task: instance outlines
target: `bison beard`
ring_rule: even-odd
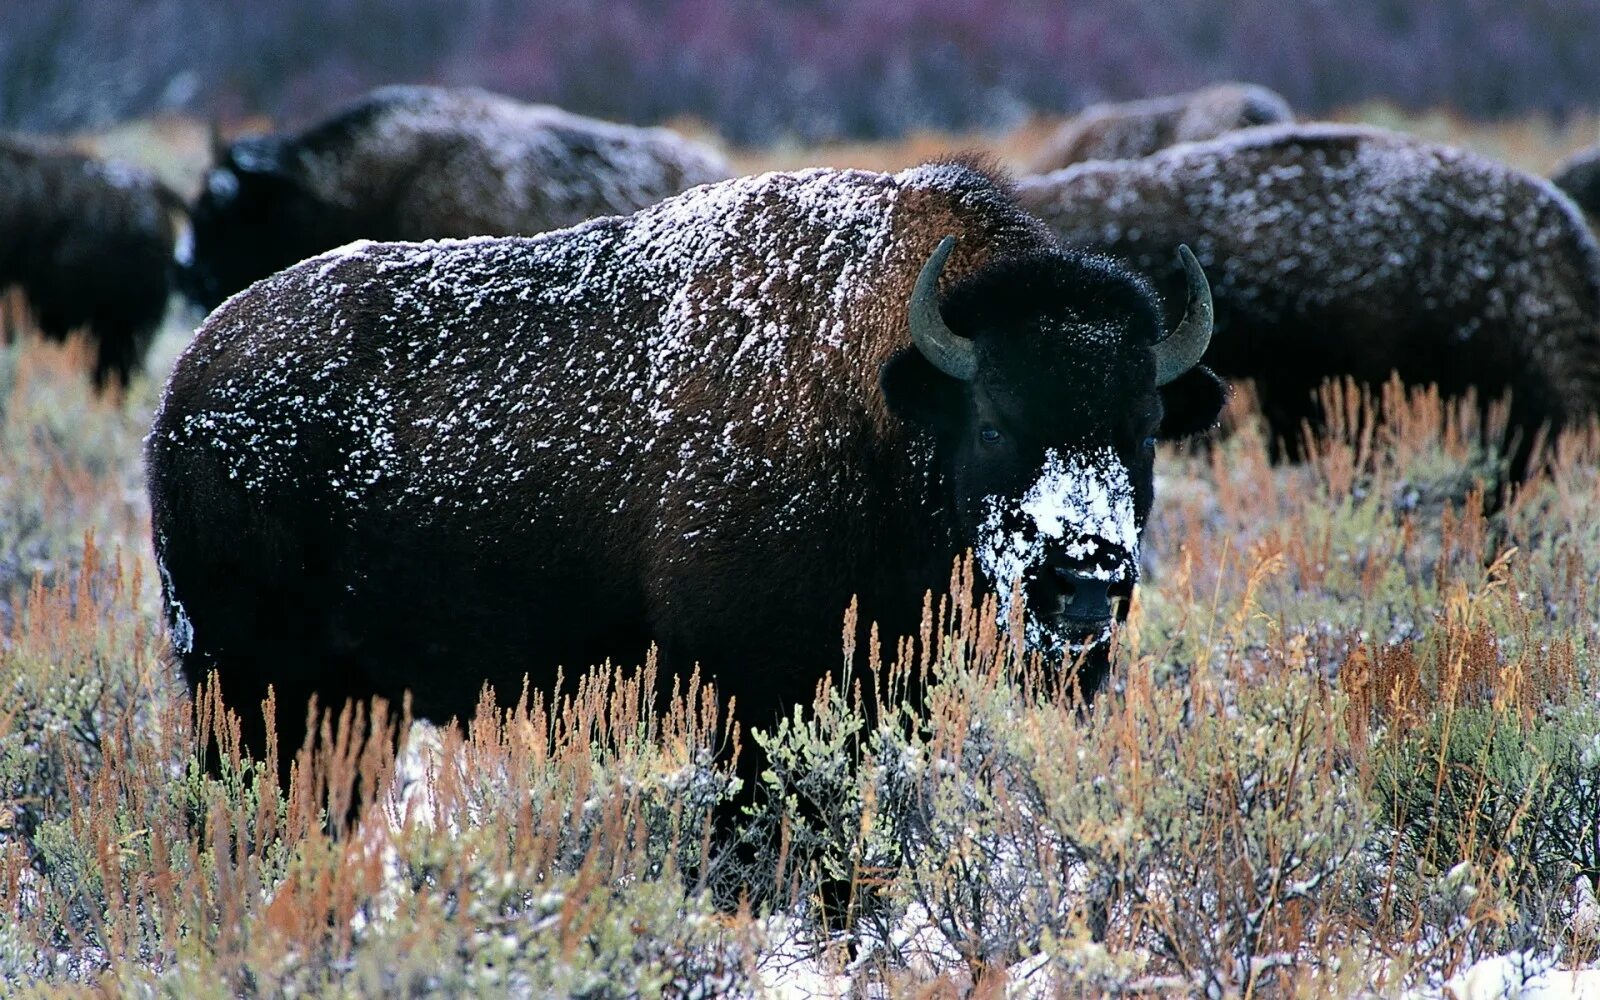
[[[1015,507],[1035,528],[1019,568],[1047,605],[1033,609],[1060,637],[1100,628],[1113,582],[1132,582],[1138,538],[1151,504],[1153,439],[1194,434],[1215,422],[1221,386],[1197,361],[1210,331],[1204,278],[1191,269],[1191,317],[1168,337],[1149,286],[1111,261],[1062,251],[993,177],[959,162],[887,174],[815,170],[710,185],[637,213],[535,238],[356,246],[303,263],[240,294],[209,318],[177,365],[147,443],[154,534],[173,639],[191,684],[215,670],[256,754],[266,745],[255,707],[276,686],[281,770],[302,740],[305,699],[411,695],[418,716],[468,718],[485,681],[503,698],[601,661],[636,662],[658,642],[667,679],[698,661],[747,726],[765,726],[803,700],[839,655],[839,623],[854,594],[888,637],[916,630],[924,592],[947,581],[953,557],[984,540],[986,519]]]

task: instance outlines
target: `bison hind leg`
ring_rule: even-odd
[[[238,715],[243,753],[261,760],[275,742],[280,783],[287,783],[290,764],[307,737],[307,702],[314,693],[322,706],[340,707],[347,698],[366,699],[372,690],[352,648],[329,639],[337,588],[323,559],[330,540],[322,533],[305,534],[299,520],[254,501],[213,464],[215,456],[152,453],[151,472],[159,566],[174,648],[192,693],[214,673],[224,704]],[[270,688],[276,705],[270,725],[262,710]]]
[[[203,684],[217,684],[222,704],[238,718],[240,753],[265,765],[271,752],[280,786],[287,790],[295,758],[315,733],[315,723],[310,714],[314,697],[316,712],[338,714],[348,701],[362,702],[369,693],[349,661],[308,650],[305,645],[291,640],[274,641],[257,636],[249,647],[232,652],[196,648],[179,656],[190,691],[198,694]],[[220,748],[215,739],[204,749],[208,771],[215,776],[221,771]]]

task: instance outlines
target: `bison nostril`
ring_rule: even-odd
[[[1113,616],[1112,600],[1126,593],[1131,594],[1131,583],[1121,580],[1114,582],[1104,579],[1099,576],[1067,567],[1057,567],[1052,570],[1053,580],[1060,589],[1063,598],[1061,612],[1068,618],[1090,621],[1102,621]]]

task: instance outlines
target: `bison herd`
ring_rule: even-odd
[[[1153,491],[1154,444],[1208,431],[1226,399],[1221,378],[1253,379],[1282,452],[1291,459],[1318,385],[1332,375],[1510,395],[1520,462],[1536,433],[1590,417],[1600,402],[1600,251],[1582,213],[1600,208],[1600,159],[1576,157],[1550,183],[1478,156],[1375,128],[1296,123],[1284,101],[1263,88],[1227,85],[1178,97],[1091,109],[1051,141],[1030,175],[1013,184],[971,156],[888,174],[823,168],[739,178],[713,150],[665,131],[612,125],[471,90],[388,87],[306,130],[220,144],[196,200],[186,205],[147,175],[34,143],[0,144],[0,285],[19,284],[46,334],[86,326],[97,344],[96,380],[126,382],[175,288],[210,313],[174,369],[146,444],[153,530],[172,642],[191,685],[215,671],[258,755],[268,744],[256,706],[275,688],[279,750],[288,758],[304,737],[306,700],[409,696],[421,717],[468,716],[485,681],[507,694],[594,662],[635,662],[656,645],[668,675],[700,663],[747,724],[765,724],[807,695],[838,652],[838,621],[852,598],[890,636],[915,632],[924,597],[967,550],[1033,650],[1077,666],[1090,694],[1106,670],[1105,637],[1128,608]]]

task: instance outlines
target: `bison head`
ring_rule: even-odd
[[[188,242],[180,247],[176,263],[178,288],[190,299],[208,310],[253,282],[350,239],[343,207],[329,204],[306,186],[292,150],[280,139],[264,136],[243,138],[224,150],[206,176],[204,186],[190,212],[191,228]]]
[[[908,307],[913,343],[885,364],[880,383],[891,411],[931,432],[947,509],[1009,616],[1013,592],[1024,595],[1024,624],[1031,647],[1052,656],[1091,653],[1084,659],[1083,689],[1093,691],[1106,667],[1105,638],[1125,610],[1138,576],[1139,543],[1152,500],[1155,442],[1199,433],[1214,424],[1225,398],[1222,383],[1199,363],[1211,335],[1211,297],[1205,276],[1187,247],[1179,248],[1188,276],[1188,314],[1171,332],[1162,330],[1157,298],[1143,278],[1105,258],[1055,251],[999,262],[960,283],[939,303],[936,286],[954,240],[947,236],[923,267]]]

